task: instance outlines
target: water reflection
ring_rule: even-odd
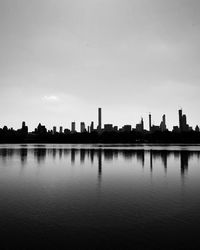
[[[103,166],[104,162],[112,162],[120,157],[128,161],[136,159],[140,166],[144,167],[146,162],[149,162],[149,166],[152,174],[155,161],[160,159],[161,165],[164,169],[165,173],[167,174],[168,161],[170,157],[174,157],[174,160],[180,160],[180,173],[183,178],[188,172],[189,163],[190,159],[196,157],[198,160],[200,157],[200,151],[174,150],[157,150],[149,149],[151,150],[137,149],[119,149],[115,148],[111,149],[103,148],[56,148],[40,147],[28,148],[24,146],[20,148],[0,148],[0,160],[6,162],[7,158],[18,157],[20,160],[23,167],[27,164],[27,160],[29,156],[33,156],[33,157],[37,162],[40,165],[44,163],[47,157],[52,157],[53,159],[60,158],[58,159],[70,158],[72,166],[75,164],[76,160],[80,159],[80,163],[84,164],[87,159],[93,164],[98,161],[98,176],[99,180],[101,179]]]
[[[101,185],[102,175],[102,152],[100,149],[98,152],[98,180],[100,185]]]
[[[190,153],[189,155],[188,152],[181,151],[180,154],[180,159],[181,171],[181,175],[183,176],[187,173],[188,167],[189,158],[191,157]]]
[[[126,148],[90,146],[84,148],[84,146],[50,145],[37,146],[33,145],[0,146],[0,174],[1,182],[0,195],[1,199],[0,220],[3,232],[7,228],[6,235],[13,231],[14,225],[19,225],[12,235],[19,237],[22,228],[24,232],[30,232],[30,239],[34,239],[34,236],[38,233],[41,240],[44,234],[48,236],[48,240],[66,233],[60,238],[70,240],[68,236],[71,232],[77,242],[77,235],[87,236],[92,234],[95,240],[101,235],[110,241],[123,238],[122,246],[126,242],[133,242],[134,249],[135,240],[139,239],[138,244],[144,240],[147,247],[151,238],[157,245],[157,239],[162,239],[162,245],[166,237],[171,236],[171,242],[177,242],[177,233],[181,234],[179,242],[186,240],[190,231],[197,233],[193,239],[198,239],[200,220],[199,214],[200,204],[199,198],[200,194],[199,182],[200,168],[199,170],[200,148],[196,150],[190,147],[186,150],[181,148],[173,150],[167,147],[160,149],[155,147],[143,148]],[[164,249],[153,247],[153,248],[145,247],[145,249]],[[53,231],[50,236],[49,224]],[[142,249],[139,245],[136,249]],[[119,249],[127,249],[125,246]],[[107,249],[118,249],[113,247]],[[146,234],[150,238],[144,237]]]

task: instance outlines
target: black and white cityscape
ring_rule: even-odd
[[[0,0],[0,250],[127,250],[200,250],[200,217],[200,63],[200,0]]]
[[[178,125],[174,126],[172,131],[168,130],[167,126],[166,115],[164,114],[161,121],[159,125],[152,124],[152,115],[153,114],[149,113],[149,120],[148,129],[145,129],[143,117],[140,122],[134,126],[130,124],[127,124],[121,127],[116,126],[113,124],[102,124],[102,108],[98,108],[98,114],[97,118],[96,127],[94,121],[91,121],[91,124],[87,125],[83,122],[80,122],[80,126],[79,128],[75,121],[71,122],[71,128],[65,128],[61,125],[58,129],[55,125],[51,130],[47,129],[45,125],[39,123],[37,127],[34,131],[29,131],[28,127],[25,121],[22,122],[22,127],[16,131],[12,128],[8,128],[5,125],[0,131],[0,139],[4,142],[16,142],[14,141],[20,142],[27,141],[38,142],[42,141],[47,142],[73,142],[73,141],[81,143],[90,142],[137,142],[160,142],[167,142],[171,143],[180,141],[183,142],[187,142],[198,141],[200,138],[200,129],[198,125],[194,128],[188,124],[186,114],[183,113],[182,109],[178,110]]]

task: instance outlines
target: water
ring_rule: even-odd
[[[174,146],[158,145],[67,145],[53,144],[55,145],[0,145],[0,249],[31,249],[46,248],[61,249],[63,244],[69,249],[199,249],[198,239],[200,231],[200,145],[178,145]]]

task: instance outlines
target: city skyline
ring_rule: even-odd
[[[200,90],[199,58],[199,46],[200,38],[199,34],[200,22],[199,11],[200,5],[199,1],[193,0],[168,0],[143,0],[124,1],[114,0],[88,0],[84,1],[78,0],[55,1],[41,0],[32,1],[18,0],[1,0],[0,5],[0,26],[1,42],[0,51],[1,55],[0,62],[0,128],[6,124],[10,127],[18,128],[25,118],[31,129],[36,127],[40,121],[48,127],[59,126],[55,121],[65,125],[65,121],[90,122],[91,117],[95,117],[96,113],[93,107],[100,106],[105,110],[104,117],[108,123],[115,121],[116,125],[121,126],[125,123],[138,123],[141,114],[144,118],[144,124],[147,124],[148,113],[152,111],[154,123],[158,123],[163,113],[167,114],[170,129],[177,120],[176,111],[181,105],[187,114],[191,125],[195,126],[200,120],[200,114],[196,111],[196,107],[200,106],[199,94]]]
[[[190,126],[190,125],[187,121],[187,115],[183,114],[183,110],[181,109],[178,110],[178,125],[174,124],[172,130],[168,129],[166,118],[166,114],[163,114],[161,120],[159,124],[155,124],[152,120],[152,115],[153,114],[149,113],[148,118],[148,125],[145,126],[149,128],[147,129],[145,128],[144,123],[144,119],[142,116],[139,123],[133,124],[124,124],[121,128],[114,123],[102,123],[102,108],[98,108],[97,119],[91,120],[90,124],[86,124],[83,120],[79,124],[75,121],[71,121],[71,128],[60,125],[58,127],[54,125],[52,128],[49,128],[44,124],[39,123],[37,127],[32,131],[27,126],[25,121],[22,121],[22,127],[18,129],[22,131],[23,134],[31,133],[33,132],[41,134],[50,133],[54,135],[58,133],[62,134],[77,133],[91,133],[96,131],[97,133],[108,132],[139,132],[143,133],[148,132],[152,133],[157,132],[162,132],[171,131],[176,133],[183,132],[188,132],[193,131],[200,132],[200,127],[197,123],[195,127]],[[14,131],[14,128],[10,128],[6,125],[1,128],[4,131],[9,130]]]

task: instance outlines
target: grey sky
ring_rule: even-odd
[[[89,122],[97,119],[97,107],[103,107],[103,123],[114,123],[118,125],[129,124],[136,124],[142,115],[147,123],[148,111],[152,112],[153,119],[156,124],[160,122],[162,114],[166,113],[169,127],[178,123],[177,109],[181,106],[188,115],[188,121],[191,125],[200,124],[200,100],[199,96],[200,90],[200,2],[193,0],[36,0],[0,0],[0,126],[5,125],[19,127],[22,120],[26,120],[31,129],[37,125],[39,121],[46,124],[50,129],[53,125],[69,127],[72,120]]]

